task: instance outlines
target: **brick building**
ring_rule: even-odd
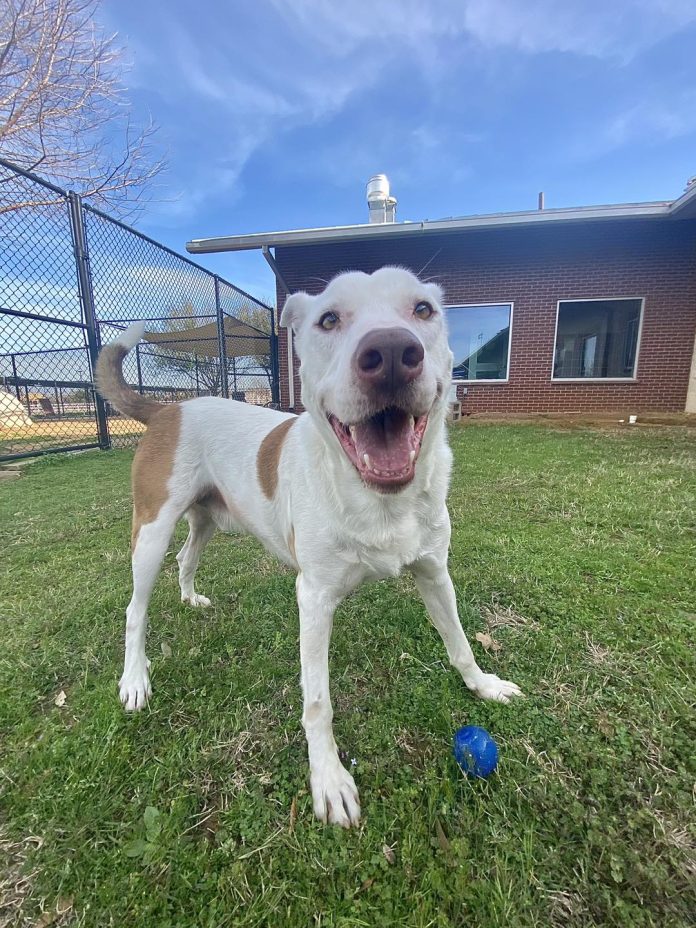
[[[373,221],[364,225],[238,236],[194,241],[187,246],[193,252],[262,248],[278,280],[278,307],[282,307],[287,291],[319,292],[326,280],[343,270],[358,269],[369,272],[389,263],[404,266],[440,283],[444,288],[452,349],[455,355],[454,377],[464,413],[489,412],[696,412],[696,187],[695,183],[676,201],[569,209],[544,210],[421,222]],[[283,408],[301,409],[297,365],[286,330],[280,330],[280,395]]]

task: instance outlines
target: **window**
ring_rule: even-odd
[[[642,299],[611,299],[605,300],[559,301],[558,309],[553,379],[630,379],[634,377],[637,354],[642,306]]]
[[[508,377],[512,303],[497,304],[478,304],[447,307],[450,347],[454,355],[453,381],[506,381]]]

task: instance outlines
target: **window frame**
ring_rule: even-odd
[[[509,328],[508,349],[506,363],[506,378],[486,379],[468,379],[452,376],[451,384],[473,386],[480,384],[493,385],[509,384],[514,312],[514,300],[501,300],[499,301],[486,301],[476,302],[443,304],[442,308],[445,312],[447,318],[450,310],[482,307],[491,306],[489,307],[509,306]]]
[[[645,296],[605,296],[595,297],[589,297],[566,299],[558,299],[556,305],[556,315],[554,341],[551,362],[551,374],[550,379],[552,383],[560,384],[567,383],[633,383],[638,381],[638,368],[640,356],[645,303]],[[632,376],[616,377],[556,377],[554,373],[555,369],[559,319],[561,303],[577,303],[608,302],[611,301],[615,302],[626,301],[640,301],[640,311]]]

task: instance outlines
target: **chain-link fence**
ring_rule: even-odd
[[[93,369],[99,349],[135,320],[146,321],[145,339],[125,361],[124,376],[133,389],[168,403],[203,395],[217,395],[260,405],[278,404],[277,344],[272,309],[231,284],[131,228],[81,202],[80,198],[0,160],[0,461],[54,451],[134,446],[144,426],[119,414],[99,397],[94,388]]]

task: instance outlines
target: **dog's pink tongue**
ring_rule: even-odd
[[[401,411],[393,411],[353,427],[351,431],[360,465],[370,471],[378,471],[384,473],[399,473],[408,468],[411,462],[411,452],[416,448],[416,439],[411,416]],[[369,461],[364,461],[366,454]]]

